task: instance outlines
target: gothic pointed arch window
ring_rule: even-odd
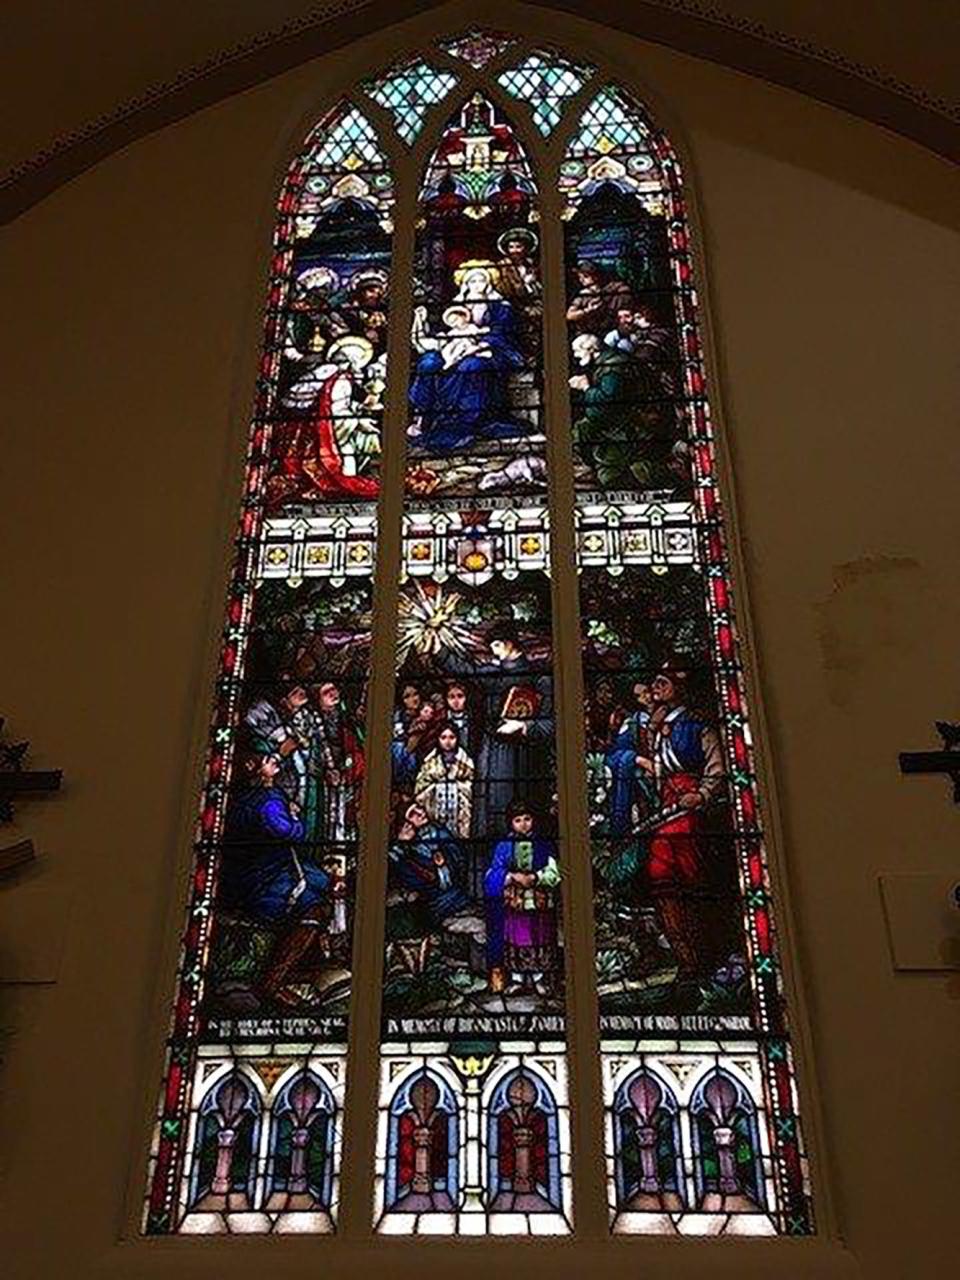
[[[677,1213],[684,1208],[686,1197],[682,1156],[683,1146],[679,1107],[673,1089],[653,1070],[645,1065],[627,1076],[618,1089],[613,1104],[611,1120],[613,1131],[610,1147],[614,1153],[616,1201],[621,1212]]]
[[[416,1066],[395,1089],[389,1103],[382,1195],[377,1194],[379,1227],[391,1232],[449,1218],[455,1211],[459,1196],[460,1117],[455,1088],[440,1072]]]
[[[195,849],[192,887],[144,1212],[146,1232],[577,1236],[600,1188],[589,1188],[604,1153],[609,1230],[622,1235],[810,1234],[814,1228],[765,846],[699,308],[698,277],[678,157],[640,101],[586,58],[502,30],[455,31],[367,77],[320,118],[288,170],[278,205],[261,362]],[[586,1137],[602,1101],[604,1129]]]
[[[262,1112],[261,1101],[254,1083],[243,1071],[229,1071],[211,1086],[203,1097],[197,1115],[195,1140],[196,1152],[192,1173],[188,1220],[192,1228],[198,1223],[218,1225],[234,1215],[249,1216],[254,1207],[257,1195],[257,1170]]]
[[[558,1110],[550,1081],[526,1065],[509,1071],[498,1080],[487,1105],[488,1126],[487,1145],[488,1154],[487,1195],[491,1212],[553,1215],[564,1212],[564,1191],[569,1181],[561,1175],[560,1159],[561,1145]]]

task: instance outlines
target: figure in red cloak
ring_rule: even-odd
[[[363,337],[348,335],[332,343],[327,354],[328,363],[312,368],[292,385],[283,402],[288,409],[310,409],[304,416],[291,419],[276,428],[271,473],[267,483],[267,504],[273,510],[290,501],[344,497],[375,500],[379,487],[377,480],[361,473],[380,446],[376,418],[371,413],[370,394],[360,401],[362,374],[374,355],[371,343]]]

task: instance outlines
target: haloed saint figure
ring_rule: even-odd
[[[540,408],[542,306],[534,187],[529,166],[510,125],[487,100],[476,94],[452,122],[428,167],[421,206],[423,221],[416,243],[415,305],[411,337],[412,374],[409,391],[407,492],[424,497],[526,491],[545,488],[546,466]]]

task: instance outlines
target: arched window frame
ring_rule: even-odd
[[[613,81],[630,86],[631,75],[606,76],[607,59],[591,50],[588,60],[600,69],[597,77],[566,103],[560,126],[545,141],[525,117],[523,107],[495,84],[498,70],[516,60],[517,51],[544,44],[538,37],[518,36],[516,45],[479,72],[431,48],[431,61],[457,72],[459,82],[452,95],[429,109],[418,139],[408,151],[398,142],[387,113],[356,91],[347,95],[376,126],[396,179],[394,269],[401,282],[392,310],[387,407],[383,422],[383,491],[379,505],[379,565],[375,599],[380,628],[374,648],[371,706],[388,706],[392,677],[392,621],[396,600],[395,566],[399,557],[403,419],[408,369],[411,233],[418,178],[452,104],[478,85],[510,115],[538,169],[543,226],[543,269],[546,303],[545,347],[553,393],[548,389],[546,412],[553,424],[547,440],[552,470],[562,473],[550,488],[553,515],[573,504],[569,485],[569,408],[565,401],[566,337],[562,324],[563,261],[554,173],[582,109],[600,83]],[[376,1009],[358,997],[365,975],[379,982],[380,947],[367,945],[382,932],[382,893],[370,855],[359,892],[354,944],[354,991],[351,1014],[350,1082],[345,1125],[355,1138],[353,1167],[340,1171],[355,1207],[372,1175],[376,1086],[374,1071],[359,1061],[377,1046]],[[587,1187],[603,1157],[598,1130],[589,1113],[594,1104],[577,1105],[583,1091],[599,1097],[599,1078],[593,1049],[597,1031],[582,1014],[591,1007],[591,982],[580,975],[573,982],[569,1022],[572,1119],[579,1147],[573,1171],[579,1213],[598,1221],[598,1197]],[[743,575],[738,563],[733,481],[724,456],[716,372],[711,371],[712,405],[732,574],[738,585],[740,630],[748,637],[744,645],[748,685],[756,686]],[[785,965],[795,1041],[802,1028],[800,1003],[789,973],[788,906],[777,862],[771,779],[763,766],[761,746],[759,767],[768,815],[768,855],[777,896],[781,964]],[[586,959],[584,914],[591,900],[588,866],[571,870],[564,899],[567,930],[581,939],[570,949]],[[565,782],[568,834],[586,827],[580,790],[569,783],[577,775],[577,747],[560,741],[560,773]],[[385,825],[377,813],[373,786],[367,790],[364,846],[370,854],[385,840]],[[228,642],[246,618],[243,597],[231,593],[221,670],[226,673],[235,657]],[[685,201],[702,295],[704,272],[688,167],[685,163]],[[566,663],[561,649],[558,698],[574,705],[577,685],[568,656],[576,641],[569,642]],[[384,758],[388,729],[383,717],[372,717],[369,752]],[[561,573],[555,609],[576,608],[571,574]],[[572,532],[560,518],[552,528],[560,558],[573,552]],[[253,428],[246,476],[256,477],[262,444]],[[700,320],[708,367],[713,369],[707,310],[701,303]],[[361,1209],[352,1209],[342,1231],[365,1235]],[[762,743],[764,736],[758,698],[751,697],[751,715]],[[282,305],[282,297],[271,296],[266,327]],[[658,105],[655,116],[661,121],[668,113]],[[369,1116],[350,1119],[363,1106]],[[280,199],[281,219],[289,215]],[[675,150],[677,130],[669,130]],[[383,65],[374,58],[371,73]]]
[[[729,1066],[713,1067],[698,1082],[690,1101],[691,1134],[697,1203],[701,1205],[709,1192],[704,1166],[705,1155],[701,1135],[701,1120],[715,1128],[717,1119],[706,1098],[706,1091],[711,1082],[721,1082],[732,1088],[733,1098],[728,1117],[734,1122],[741,1120],[751,1147],[750,1174],[753,1184],[752,1188],[742,1188],[743,1193],[751,1198],[759,1211],[765,1208],[768,1196],[763,1164],[763,1149],[757,1108],[745,1084]]]
[[[674,1172],[675,1188],[663,1187],[661,1191],[674,1190],[682,1205],[687,1201],[684,1172],[683,1145],[680,1111],[675,1092],[664,1076],[645,1061],[641,1066],[631,1070],[618,1087],[612,1108],[611,1123],[614,1129],[612,1147],[615,1163],[614,1176],[618,1203],[626,1203],[632,1193],[625,1180],[624,1167],[627,1140],[625,1117],[634,1110],[630,1097],[630,1090],[634,1083],[644,1077],[650,1078],[661,1091],[661,1099],[655,1111],[665,1113],[668,1119],[674,1151]]]
[[[212,1077],[200,1100],[195,1119],[197,1157],[189,1174],[187,1190],[187,1203],[192,1213],[203,1210],[205,1200],[223,1202],[211,1211],[217,1214],[228,1212],[232,1198],[239,1195],[246,1201],[245,1208],[251,1212],[256,1208],[260,1197],[260,1159],[263,1134],[263,1090],[261,1082],[251,1073],[236,1065],[228,1065]],[[238,1143],[232,1144],[230,1161],[231,1185],[227,1190],[217,1190],[212,1179],[210,1185],[200,1185],[200,1154],[205,1143],[205,1132],[212,1123],[215,1127],[208,1131],[215,1136],[226,1129],[221,1101],[221,1091],[236,1082],[246,1095],[236,1114],[235,1132],[244,1126],[243,1141],[248,1148],[248,1169],[243,1191],[238,1192],[232,1184],[236,1176],[233,1166]]]

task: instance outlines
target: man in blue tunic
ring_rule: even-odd
[[[491,992],[511,994],[528,991],[547,996],[560,968],[556,915],[556,891],[560,881],[555,841],[534,834],[536,820],[531,805],[517,799],[507,810],[508,832],[493,847],[484,880],[487,915],[487,951],[488,981]]]
[[[638,681],[632,688],[637,707],[628,713],[613,733],[611,743],[606,753],[606,763],[611,779],[609,799],[609,834],[617,838],[629,836],[636,816],[645,816],[637,810],[651,811],[656,808],[656,793],[652,778],[653,769],[650,758],[649,728],[653,701],[649,685]]]
[[[407,901],[387,929],[400,937],[419,939],[420,965],[424,965],[431,946],[431,934],[435,933],[465,936],[469,945],[482,948],[486,939],[485,924],[463,887],[466,866],[463,849],[448,828],[432,821],[421,803],[413,802],[406,807],[398,833],[388,852],[388,881],[393,888],[401,891]],[[408,913],[409,908],[414,909],[412,918]]]
[[[242,763],[250,781],[237,797],[228,814],[220,889],[220,906],[243,914],[267,926],[289,926],[280,931],[259,987],[263,997],[287,1003],[296,1002],[285,990],[288,977],[318,939],[325,923],[330,878],[321,868],[303,860],[297,846],[306,834],[296,806],[275,782],[282,766],[278,755],[251,755]]]

